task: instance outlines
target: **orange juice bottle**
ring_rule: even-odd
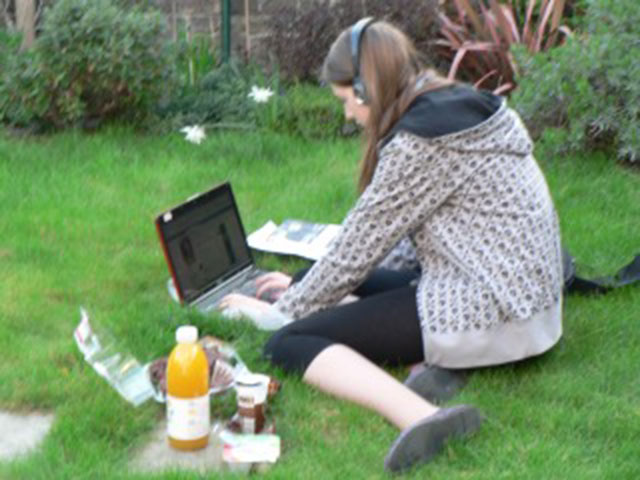
[[[208,362],[203,349],[197,342],[198,335],[197,326],[180,326],[176,332],[176,338],[177,344],[170,354],[167,366],[167,433],[170,446],[182,450],[194,450],[206,447],[208,443],[210,431],[209,376]]]

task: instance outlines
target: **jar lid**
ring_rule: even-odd
[[[259,386],[263,381],[263,375],[255,374],[249,372],[245,372],[240,375],[236,378],[236,384],[239,386]]]

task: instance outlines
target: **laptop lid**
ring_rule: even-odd
[[[239,272],[254,264],[230,184],[227,182],[190,198],[184,203],[157,216],[156,227],[175,286],[181,301],[190,304],[212,289],[220,285]]]

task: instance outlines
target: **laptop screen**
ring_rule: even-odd
[[[189,304],[204,293],[253,263],[230,185],[225,183],[159,216],[156,222],[174,278],[177,287],[183,300]]]

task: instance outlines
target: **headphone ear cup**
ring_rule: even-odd
[[[354,82],[353,86],[354,94],[356,101],[357,104],[361,105],[365,103],[366,103],[366,97],[364,85],[362,83],[360,79],[358,79]]]

